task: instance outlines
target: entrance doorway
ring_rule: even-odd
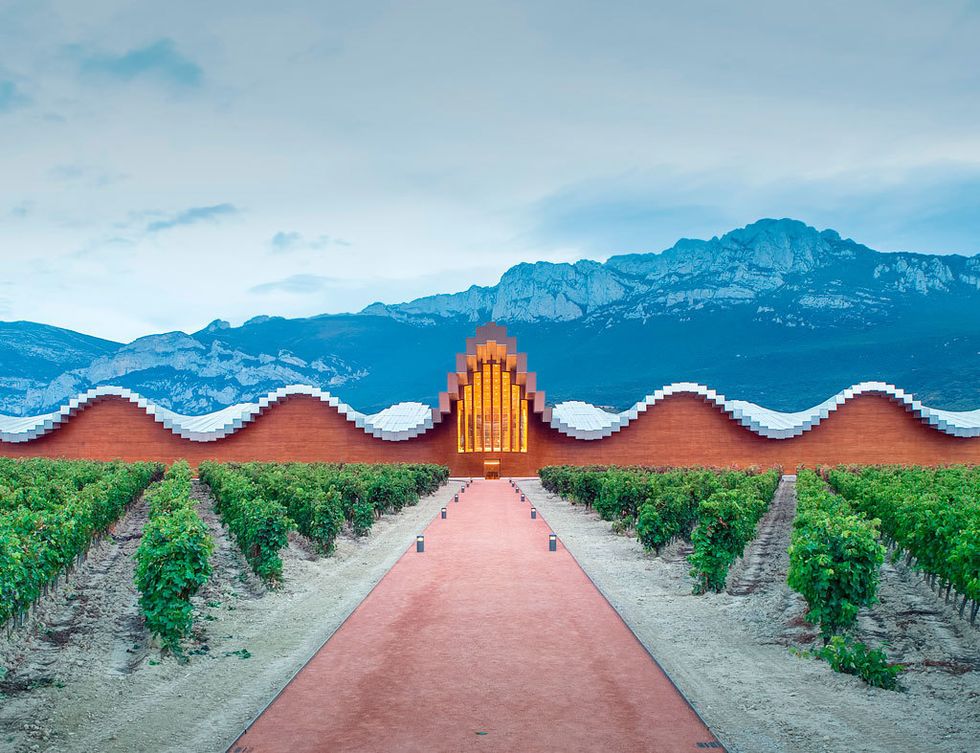
[[[484,463],[484,479],[500,479],[500,460],[486,460]]]

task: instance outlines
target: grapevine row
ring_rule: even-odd
[[[860,610],[875,603],[884,549],[878,541],[878,522],[854,510],[844,498],[831,492],[821,478],[812,471],[800,468],[797,478],[797,515],[794,521],[789,556],[788,584],[805,598],[808,604],[807,619],[818,625],[825,640],[852,627]]]
[[[186,461],[179,461],[169,468],[163,479],[148,490],[145,496],[149,507],[149,520],[144,528],[136,556],[135,583],[140,593],[139,601],[148,629],[168,647],[177,651],[181,639],[191,631],[193,610],[190,600],[207,580],[211,573],[210,556],[214,548],[214,543],[190,496],[191,486],[191,471]]]
[[[0,462],[0,623],[22,612],[47,590],[49,584],[87,550],[94,537],[101,535],[120,517],[126,508],[160,472],[160,466],[152,463],[99,463],[84,461],[29,460],[19,461],[5,459]]]
[[[703,469],[656,469],[637,467],[602,467],[550,466],[539,471],[543,486],[550,491],[596,510],[603,519],[612,521],[618,530],[633,530],[646,549],[657,551],[677,538],[690,540],[694,548],[689,557],[694,593],[723,590],[729,568],[742,554],[772,498],[779,480],[778,469],[759,473]]]
[[[964,615],[965,606],[971,601],[970,620],[975,622],[980,606],[980,468],[953,467],[943,468],[897,467],[835,468],[826,473],[830,484],[858,510],[881,521],[881,533],[896,559],[904,554],[907,563],[923,573],[932,588],[944,592],[947,602],[954,589],[960,601],[960,616]]]
[[[879,521],[852,507],[848,501],[828,488],[823,478],[812,471],[800,469],[797,480],[798,507],[791,538],[788,585],[805,597],[808,607],[806,618],[819,626],[825,645],[816,653],[836,671],[859,676],[871,685],[896,690],[898,674],[904,669],[901,665],[890,664],[882,647],[872,648],[853,640],[848,633],[855,623],[860,609],[876,603],[880,568],[884,558],[884,548],[879,541]]]
[[[325,552],[332,551],[337,536],[346,524],[357,536],[366,534],[381,514],[398,511],[408,505],[416,504],[421,496],[432,493],[448,479],[449,471],[445,466],[425,464],[358,464],[252,463],[223,465],[204,462],[200,470],[202,480],[210,486],[218,503],[217,509],[255,572],[268,581],[276,581],[281,576],[282,562],[279,553],[287,542],[288,531],[294,528],[314,542]]]

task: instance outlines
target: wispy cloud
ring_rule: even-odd
[[[48,173],[52,179],[61,182],[77,182],[100,188],[111,185],[128,178],[128,174],[110,172],[97,167],[76,163],[58,165],[50,169]]]
[[[180,87],[197,87],[202,83],[203,71],[199,65],[180,53],[172,39],[160,39],[154,43],[119,54],[90,53],[81,57],[80,70],[85,75],[96,77],[105,77],[123,81],[130,81],[142,77],[154,77]]]
[[[530,230],[524,237],[525,242],[536,248],[572,248],[591,255],[603,256],[614,253],[663,250],[683,235],[710,236],[718,229],[737,225],[737,217],[727,212],[723,203],[716,203],[716,194],[724,189],[719,185],[714,193],[694,189],[679,176],[658,171],[653,173],[618,175],[612,178],[592,180],[569,186],[539,200],[530,206],[528,214]]]
[[[337,246],[350,246],[349,242],[340,238],[334,238],[324,234],[313,238],[306,238],[298,231],[278,231],[270,240],[270,245],[275,253],[284,253],[303,249],[316,250],[322,250],[332,245]]]
[[[213,221],[236,214],[241,211],[231,203],[224,203],[216,205],[190,208],[165,219],[159,220],[149,223],[146,227],[146,233],[154,233],[180,226],[185,226],[207,221]]]
[[[27,217],[32,213],[35,207],[35,201],[26,199],[17,203],[10,208],[9,213],[10,216],[18,219]]]
[[[339,281],[333,278],[310,274],[298,274],[279,280],[260,284],[251,288],[249,292],[256,294],[284,293],[295,294],[311,294],[321,292],[326,289],[335,286]]]
[[[22,93],[14,82],[7,80],[0,80],[0,114],[11,112],[30,103],[31,99]]]
[[[270,239],[270,244],[275,251],[283,252],[291,250],[297,247],[302,241],[302,237],[300,233],[293,231],[288,232],[284,231],[279,231]]]
[[[71,259],[86,259],[102,255],[106,257],[114,256],[122,251],[134,248],[138,244],[135,239],[119,235],[115,235],[92,240],[68,255]]]

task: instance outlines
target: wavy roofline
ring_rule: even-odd
[[[628,426],[651,407],[675,395],[695,395],[718,408],[731,419],[762,437],[776,441],[800,436],[820,424],[847,402],[861,395],[878,395],[887,397],[904,408],[929,427],[952,436],[965,438],[980,437],[980,410],[956,412],[930,408],[902,389],[882,382],[861,382],[841,391],[810,409],[797,412],[778,412],[747,401],[730,400],[716,391],[698,383],[680,382],[664,386],[621,413],[611,413],[586,402],[568,401],[555,405],[548,414],[542,413],[543,420],[560,433],[579,440],[590,441],[606,438]],[[134,404],[178,437],[196,442],[213,442],[231,436],[275,404],[294,396],[311,397],[334,408],[351,423],[368,434],[384,441],[406,441],[422,435],[435,427],[449,411],[416,402],[398,403],[374,414],[361,413],[329,393],[308,385],[289,385],[270,392],[255,402],[238,404],[201,416],[187,416],[172,411],[126,388],[111,386],[97,387],[81,394],[53,412],[31,417],[0,416],[0,441],[10,443],[30,442],[56,430],[79,412],[106,397],[121,398]]]
[[[441,415],[422,403],[398,403],[375,414],[361,413],[328,392],[309,385],[288,385],[270,392],[253,403],[241,403],[201,416],[188,416],[174,412],[127,388],[108,385],[87,390],[53,412],[30,417],[15,417],[0,415],[0,441],[11,443],[29,442],[54,431],[79,412],[106,397],[120,398],[132,403],[177,436],[194,442],[213,442],[234,434],[272,406],[288,398],[299,395],[311,397],[330,406],[365,433],[386,441],[405,441],[425,433],[441,420]]]
[[[593,440],[605,438],[627,426],[643,412],[673,395],[685,394],[698,396],[717,407],[731,419],[764,438],[778,440],[795,438],[817,426],[853,398],[863,395],[877,395],[886,397],[899,404],[928,426],[949,435],[963,438],[980,437],[980,410],[958,412],[930,408],[904,390],[887,383],[870,381],[852,385],[809,409],[796,412],[775,411],[746,401],[728,399],[720,393],[701,384],[684,382],[670,384],[634,404],[631,408],[618,414],[603,411],[587,403],[565,402],[554,406],[551,426],[561,432],[576,439]]]

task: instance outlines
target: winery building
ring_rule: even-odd
[[[656,390],[620,414],[582,402],[572,401],[549,405],[526,358],[505,328],[491,323],[478,328],[466,344],[435,407],[415,402],[399,403],[374,414],[363,414],[327,392],[305,385],[283,387],[252,403],[243,403],[201,416],[180,415],[124,388],[100,387],[86,392],[52,413],[30,417],[0,416],[0,456],[174,461],[183,457],[194,464],[204,461],[434,462],[448,465],[454,475],[525,476],[552,464],[604,464],[666,466],[813,466],[821,464],[980,464],[980,410],[957,412],[929,408],[894,386],[874,381],[857,384],[802,412],[785,413],[726,397],[695,383],[676,383]]]

